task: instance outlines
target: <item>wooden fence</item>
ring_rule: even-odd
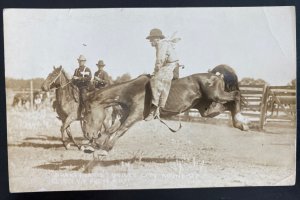
[[[29,95],[30,99],[29,103],[30,109],[33,109],[34,105],[34,93],[37,92],[41,92],[41,89],[34,89],[33,85],[33,81],[31,79],[30,83],[29,88],[26,88],[17,90],[13,90],[13,93],[16,94],[25,94]],[[49,97],[54,97],[54,92],[52,91],[49,92]]]
[[[241,93],[246,103],[246,105],[242,107],[242,114],[250,119],[250,121],[258,124],[259,129],[263,129],[265,124],[268,122],[285,122],[290,121],[294,122],[296,118],[296,88],[293,86],[278,86],[256,85],[239,85]],[[186,116],[193,117],[201,117],[198,111],[192,108],[189,112],[185,113]],[[218,116],[215,118],[224,119],[230,119],[230,114],[227,110],[225,113]],[[276,115],[273,113],[276,112]]]
[[[271,114],[265,117],[265,122],[267,118],[272,119],[278,119],[295,121],[296,119],[296,88],[292,86],[268,86],[266,90],[266,98],[264,103],[266,106],[264,109],[264,113],[267,113],[267,111],[271,112]],[[274,115],[274,111],[276,111],[278,115],[274,116]],[[283,114],[279,115],[280,111]]]

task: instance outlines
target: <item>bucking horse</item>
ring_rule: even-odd
[[[96,150],[102,150],[100,154],[105,155],[111,150],[118,139],[125,134],[128,129],[137,122],[144,119],[150,112],[152,96],[150,82],[151,75],[142,75],[132,80],[111,86],[101,91],[97,91],[89,94],[89,98],[86,104],[86,111],[83,125],[85,131],[86,137],[94,142],[90,145]],[[242,99],[238,84],[238,77],[232,68],[226,65],[220,65],[207,73],[200,73],[177,79],[172,81],[171,87],[165,108],[161,112],[160,117],[163,118],[179,114],[193,108],[198,110],[202,117],[213,117],[216,115],[206,115],[206,111],[212,102],[222,103],[227,111],[231,111],[233,126],[244,131],[249,129],[247,120],[241,115],[241,103]],[[100,128],[106,116],[104,110],[115,105],[121,106],[123,112],[120,120],[120,124],[117,128],[109,129],[103,132]]]

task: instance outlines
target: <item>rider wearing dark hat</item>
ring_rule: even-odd
[[[155,47],[156,51],[156,61],[153,76],[150,81],[151,88],[152,92],[152,108],[149,115],[145,118],[146,122],[154,118],[159,118],[160,113],[160,109],[164,108],[166,103],[169,92],[171,86],[171,82],[173,78],[173,73],[174,69],[178,66],[178,59],[176,55],[175,50],[173,46],[170,41],[164,39],[165,37],[160,29],[155,28],[151,30],[149,36],[145,39],[148,39],[153,47]]]
[[[110,81],[108,73],[105,71],[103,69],[105,65],[103,61],[104,60],[99,60],[97,64],[96,64],[98,67],[98,71],[95,72],[94,77],[95,87],[100,89],[101,88],[108,86],[110,83]]]

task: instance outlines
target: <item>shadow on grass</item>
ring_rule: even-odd
[[[62,144],[54,144],[40,143],[24,142],[23,142],[19,144],[8,144],[9,147],[26,147],[41,148],[45,149],[58,148],[64,148],[64,145]]]
[[[50,136],[42,135],[37,135],[37,137],[26,137],[24,140],[23,138],[23,142],[18,144],[8,144],[9,147],[26,147],[41,148],[45,149],[58,148],[65,148],[63,144],[62,143],[61,137]],[[82,137],[75,137],[75,140],[80,143],[83,139]],[[68,137],[66,137],[67,141],[75,147],[76,146],[72,143]],[[51,142],[51,143],[47,143],[47,142]],[[56,142],[57,143],[52,143],[54,142]]]
[[[144,163],[164,163],[182,161],[187,161],[187,160],[176,158],[160,158],[144,157],[139,159],[139,158],[134,157],[132,158],[125,159],[107,160],[85,160],[81,159],[75,160],[74,159],[58,161],[52,162],[34,167],[38,169],[52,170],[56,171],[60,170],[81,171],[84,173],[91,173],[93,168],[97,166],[107,167],[112,166],[116,166],[121,165],[124,163],[128,163],[132,164],[135,163],[139,164]]]

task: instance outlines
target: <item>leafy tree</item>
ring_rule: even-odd
[[[256,79],[248,77],[247,77],[245,78],[244,78],[240,81],[239,82],[240,85],[262,85],[267,84],[268,86],[268,84],[265,80],[261,79]]]
[[[286,85],[292,86],[296,86],[297,84],[297,83],[296,79],[294,79],[289,83]]]

